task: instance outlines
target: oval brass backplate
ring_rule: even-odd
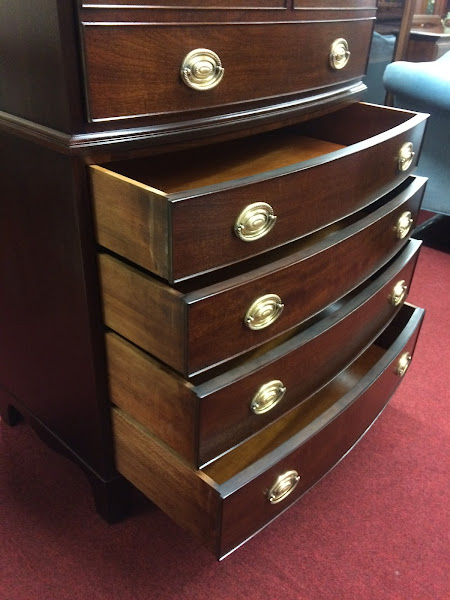
[[[188,53],[183,60],[180,71],[183,82],[189,87],[198,91],[204,91],[212,89],[219,84],[223,77],[224,71],[220,58],[215,52],[205,48],[198,48]]]
[[[258,330],[266,328],[276,321],[283,311],[284,305],[281,301],[281,298],[275,294],[267,294],[255,300],[248,309],[245,315],[244,320],[247,327],[253,330]]]
[[[258,415],[266,413],[275,407],[282,399],[286,391],[286,388],[280,380],[273,380],[261,386],[254,396],[250,405],[252,412]]]
[[[350,55],[348,43],[344,38],[338,38],[331,44],[329,56],[330,65],[333,69],[338,70],[343,69],[347,64],[350,58]]]
[[[243,209],[237,218],[234,227],[235,234],[243,241],[250,242],[260,239],[269,233],[275,224],[277,218],[274,214],[273,208],[269,204],[262,202],[257,202],[249,205]]]
[[[410,353],[409,352],[405,352],[405,353],[401,355],[398,361],[395,369],[395,373],[401,377],[405,374],[409,366],[412,359],[412,357]]]
[[[294,470],[291,470],[279,476],[269,490],[267,491],[266,496],[268,500],[272,505],[280,502],[287,498],[297,485],[300,479],[298,472]]]
[[[404,211],[400,216],[397,222],[396,229],[396,234],[399,239],[404,239],[408,234],[410,232],[413,221],[412,214],[410,211]]]
[[[399,280],[395,285],[390,296],[389,297],[389,301],[395,306],[400,305],[404,299],[407,291],[407,286],[405,280]]]
[[[406,171],[411,166],[415,153],[413,150],[413,144],[410,142],[406,142],[408,143],[403,144],[400,149],[398,155],[398,169],[401,171]]]

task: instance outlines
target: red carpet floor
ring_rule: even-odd
[[[145,506],[119,525],[108,526],[93,512],[88,486],[81,472],[65,459],[46,448],[24,424],[13,429],[0,425],[0,600],[212,600],[450,600],[449,427],[450,377],[450,255],[423,247],[409,301],[427,309],[426,319],[410,371],[387,409],[357,447],[334,471],[277,521],[221,563],[158,511]]]

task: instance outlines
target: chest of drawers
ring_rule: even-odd
[[[110,521],[121,516],[129,483],[137,487],[182,526],[195,533],[222,559],[280,514],[330,470],[356,443],[383,409],[410,363],[424,311],[405,304],[420,246],[411,236],[426,182],[413,174],[427,117],[423,115],[359,103],[376,6],[371,0],[346,0],[334,8],[315,0],[306,8],[295,0],[229,0],[211,8],[201,0],[186,2],[183,9],[170,2],[118,1],[60,3],[46,0],[46,41],[37,53],[30,32],[40,21],[38,1],[1,8],[5,58],[17,65],[17,77],[2,72],[11,86],[1,98],[0,130],[4,188],[0,219],[5,249],[0,260],[2,329],[0,406],[3,419],[12,421],[17,411],[27,417],[42,437],[80,463],[91,481],[98,510]],[[9,33],[15,25],[29,42],[17,49]],[[46,86],[36,91],[36,78],[46,73]]]

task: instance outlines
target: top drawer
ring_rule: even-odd
[[[196,13],[179,10],[158,22],[151,10],[139,12],[138,20],[127,22],[128,15],[117,14],[117,20],[105,22],[95,20],[82,22],[82,39],[89,120],[95,121],[148,116],[172,123],[214,114],[233,113],[250,109],[249,102],[267,105],[295,100],[315,98],[314,102],[324,101],[324,96],[337,97],[352,82],[359,82],[365,73],[373,26],[374,10],[343,20],[324,20],[324,9],[303,15],[302,23],[291,19],[301,16],[298,11],[280,11],[289,22],[241,22],[250,17],[243,11],[228,20],[217,12],[208,21],[200,21]]]
[[[219,145],[161,156],[90,167],[98,241],[104,247],[173,283],[197,274],[240,261],[295,240],[360,210],[392,189],[410,174],[418,157],[426,116],[403,111],[364,104],[355,104],[330,115],[291,128]],[[401,162],[402,148],[408,148],[412,143],[414,153],[410,162]]]

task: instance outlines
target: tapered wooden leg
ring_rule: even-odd
[[[14,426],[22,419],[29,425],[43,442],[54,451],[70,459],[82,469],[89,482],[95,507],[99,515],[108,523],[114,523],[120,521],[129,513],[133,486],[119,474],[115,474],[109,480],[105,480],[86,466],[81,460],[50,431],[25,410],[24,417],[11,402],[15,399],[0,387],[0,415],[1,421],[10,426]]]
[[[128,514],[130,505],[130,492],[132,488],[131,484],[125,479],[117,473],[107,480],[102,479],[98,474],[93,471],[82,461],[65,445],[40,423],[31,417],[26,420],[38,436],[48,447],[69,459],[82,469],[90,485],[95,507],[99,515],[108,523],[113,523],[121,520]]]
[[[126,479],[119,475],[116,478],[109,481],[104,481],[91,473],[86,473],[92,492],[95,505],[97,512],[106,522],[111,524],[120,521],[127,516],[130,510],[132,486]]]

